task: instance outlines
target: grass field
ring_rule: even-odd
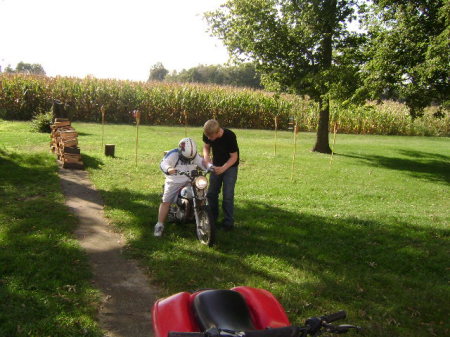
[[[448,138],[337,135],[334,157],[310,152],[316,136],[310,133],[299,133],[294,176],[291,181],[293,146],[292,133],[279,132],[276,157],[274,153],[274,133],[269,131],[236,129],[241,152],[241,163],[236,193],[236,229],[231,232],[218,232],[217,246],[212,249],[202,246],[196,241],[193,226],[167,225],[165,237],[158,239],[152,237],[163,179],[159,166],[163,151],[175,147],[179,139],[185,136],[185,128],[140,126],[137,165],[135,159],[136,127],[124,125],[105,125],[104,143],[116,144],[116,158],[107,158],[102,153],[102,128],[99,124],[73,123],[78,132],[81,151],[92,180],[101,192],[106,204],[106,215],[129,239],[127,254],[136,258],[150,271],[153,282],[160,286],[163,295],[202,288],[227,288],[238,285],[261,287],[273,292],[287,310],[292,323],[301,323],[306,317],[343,309],[348,311],[348,321],[366,327],[361,336],[448,336],[449,268],[450,142]],[[20,132],[29,124],[2,122],[0,140],[1,155],[6,158],[16,152],[31,152],[46,172],[53,175],[55,169],[46,153],[48,145],[46,136]],[[201,128],[187,128],[187,134],[200,142]],[[13,245],[9,236],[1,236],[2,246]],[[42,217],[52,222],[56,216],[47,212]],[[38,184],[35,188],[48,189],[48,184]],[[16,166],[27,167],[28,163],[19,161]],[[7,221],[15,216],[5,212]],[[19,270],[23,262],[14,260]],[[8,231],[9,225],[2,224],[3,231]],[[17,204],[6,206],[17,210]]]
[[[65,207],[58,177],[56,173],[55,157],[48,152],[48,134],[37,134],[28,132],[30,123],[8,122],[0,122],[0,321],[0,337],[23,336],[74,336],[102,336],[94,319],[98,298],[95,290],[91,287],[90,276],[85,256],[72,236],[76,221]]]

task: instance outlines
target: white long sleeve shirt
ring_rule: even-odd
[[[163,172],[166,176],[166,181],[174,182],[178,183],[187,182],[190,180],[184,175],[178,174],[178,172],[183,171],[190,171],[194,170],[198,167],[202,168],[203,170],[207,170],[203,162],[203,158],[197,154],[194,158],[189,161],[182,160],[179,154],[178,149],[173,149],[166,154],[160,163],[160,167]],[[173,168],[177,170],[177,174],[169,175],[168,170],[169,168]]]

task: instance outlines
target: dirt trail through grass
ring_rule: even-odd
[[[152,305],[157,297],[158,290],[150,287],[148,279],[140,270],[135,262],[123,257],[122,250],[126,241],[118,234],[113,232],[103,213],[103,203],[99,193],[90,182],[87,172],[60,168],[59,173],[63,190],[66,200],[66,204],[79,219],[79,226],[75,233],[83,249],[87,252],[93,274],[94,286],[102,292],[102,303],[99,313],[99,319],[100,325],[108,337],[136,337],[152,335],[151,316],[150,310]]]

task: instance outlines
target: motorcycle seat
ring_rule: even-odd
[[[242,295],[236,291],[230,290],[206,290],[196,295],[193,302],[193,310],[198,322],[201,331],[205,331],[212,328],[227,329],[237,331],[243,331],[256,330],[252,322],[249,309]]]

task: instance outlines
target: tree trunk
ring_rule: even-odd
[[[329,145],[329,134],[328,130],[329,122],[329,98],[325,98],[320,101],[319,106],[320,111],[319,114],[319,120],[317,134],[316,143],[312,150],[312,151],[316,152],[325,153],[332,153],[331,149]]]
[[[323,70],[327,70],[331,69],[332,63],[332,56],[333,50],[332,39],[334,31],[337,9],[337,0],[326,0],[324,3],[324,26],[323,37],[321,42],[322,56],[322,62]],[[312,151],[323,153],[332,153],[329,143],[329,136],[328,132],[329,120],[329,112],[330,100],[327,94],[329,90],[328,80],[324,79],[319,106],[320,111],[316,143]]]

